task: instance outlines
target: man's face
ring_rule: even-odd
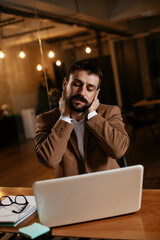
[[[99,82],[99,77],[94,74],[88,74],[88,72],[83,70],[78,70],[76,71],[70,75],[69,80],[64,79],[63,89],[65,90],[65,95],[66,101],[68,105],[73,111],[78,112],[85,112],[91,105],[95,97],[97,93],[98,95],[99,90],[97,90]]]

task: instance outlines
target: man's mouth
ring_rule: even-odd
[[[68,105],[73,111],[81,113],[86,111],[86,108],[87,110],[90,106],[90,105],[86,99],[82,96],[79,94],[76,95],[71,97],[67,99],[67,103]]]
[[[88,103],[86,99],[85,98],[78,95],[79,96],[75,96],[71,99],[74,101],[79,102]]]
[[[81,99],[73,99],[74,101],[79,102],[85,103],[85,101]]]

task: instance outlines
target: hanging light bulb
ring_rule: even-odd
[[[56,63],[57,66],[60,66],[62,64],[60,60],[57,60]]]
[[[54,58],[55,54],[51,49],[48,53],[48,57],[50,58]]]
[[[85,52],[88,54],[92,53],[90,52],[92,51],[90,46],[88,46],[85,48]]]
[[[42,70],[42,65],[40,64],[37,65],[37,70],[40,71]]]
[[[3,59],[5,57],[5,53],[1,50],[0,51],[0,59]]]
[[[25,57],[26,56],[24,51],[20,51],[18,55],[19,58],[24,59]]]

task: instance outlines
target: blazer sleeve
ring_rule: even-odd
[[[35,151],[38,159],[41,163],[47,167],[51,168],[55,168],[62,161],[62,157],[64,154],[66,150],[68,141],[70,137],[71,133],[73,129],[73,125],[60,119],[58,119],[56,123],[51,126],[48,123],[46,119],[43,115],[40,115],[36,117],[36,126],[35,147]]]
[[[99,114],[96,115],[86,122],[87,127],[92,134],[94,135],[95,139],[99,145],[107,155],[115,159],[118,159],[122,157],[125,153],[128,148],[129,144],[129,138],[127,132],[125,131],[124,124],[122,120],[121,112],[118,106],[112,106],[108,112],[108,110],[104,111],[103,116]]]

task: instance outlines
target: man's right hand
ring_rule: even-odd
[[[65,94],[63,90],[62,95],[62,96],[59,101],[59,109],[62,116],[71,117],[71,110],[68,106],[65,99]]]

